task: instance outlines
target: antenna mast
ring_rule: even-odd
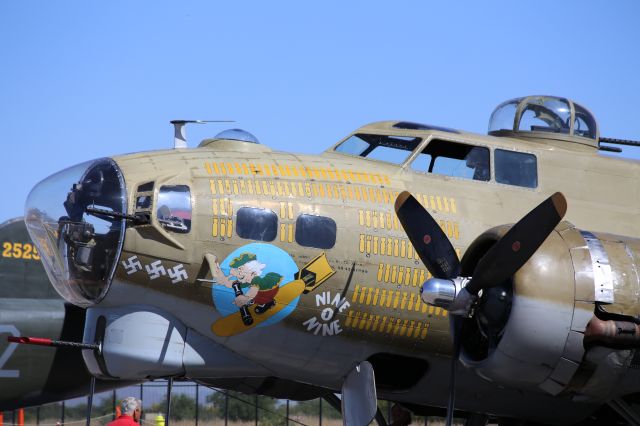
[[[217,123],[230,123],[235,121],[233,120],[171,120],[170,122],[174,127],[174,149],[183,148],[187,148],[187,143],[185,126],[192,123],[196,124]]]

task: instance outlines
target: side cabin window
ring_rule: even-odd
[[[278,218],[275,212],[267,209],[248,207],[243,207],[238,210],[236,220],[236,232],[239,237],[252,240],[269,242],[275,240],[278,226]]]
[[[350,137],[338,145],[335,149],[336,152],[378,160],[389,162],[396,164],[402,164],[421,141],[422,139],[418,137],[411,137],[388,135],[360,134],[355,134]]]
[[[192,213],[190,191],[189,187],[185,185],[166,185],[161,187],[158,194],[158,198],[156,214],[158,221],[164,229],[178,233],[188,233],[191,228]]]
[[[322,249],[329,249],[335,246],[337,230],[336,222],[332,219],[328,217],[311,215],[307,214],[302,214],[297,218],[296,223],[295,239],[298,244],[302,246],[311,247]]]
[[[147,210],[151,208],[153,192],[154,182],[149,182],[138,186],[136,196],[136,211]]]
[[[490,153],[489,148],[441,140],[432,140],[427,146],[416,158],[411,165],[412,169],[418,171],[474,180],[485,181],[489,181],[491,176],[490,170]]]
[[[526,153],[510,151],[501,149],[496,149],[494,154],[495,162],[495,176],[496,182],[511,185],[529,188],[536,188],[538,185],[537,168],[537,159],[535,155]]]

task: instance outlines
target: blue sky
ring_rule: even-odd
[[[316,154],[364,123],[385,119],[413,120],[485,133],[490,113],[502,100],[530,94],[552,94],[569,97],[588,107],[597,116],[603,136],[640,139],[638,96],[640,92],[640,3],[631,0],[614,2],[541,0],[534,2],[463,1],[451,2],[411,1],[233,2],[195,1],[29,1],[7,0],[0,2],[0,125],[3,137],[0,173],[4,191],[0,221],[22,215],[24,201],[32,185],[54,172],[89,159],[123,153],[171,147],[173,133],[168,121],[175,118],[232,119],[274,149]],[[192,144],[229,126],[220,124],[189,127],[188,134]],[[640,149],[628,149],[624,155],[640,159]]]

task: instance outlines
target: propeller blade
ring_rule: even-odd
[[[565,215],[567,208],[566,200],[562,193],[556,192],[532,210],[513,226],[479,261],[474,271],[471,282],[465,288],[472,294],[478,295],[479,290],[499,285],[518,271],[539,248]]]
[[[448,238],[439,225],[421,204],[407,191],[403,191],[398,196],[395,202],[395,210],[400,222],[423,263],[432,275],[437,278],[450,279],[459,276],[461,268],[458,257]]]

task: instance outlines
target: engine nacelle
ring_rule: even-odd
[[[607,317],[631,321],[638,317],[640,306],[637,302],[640,292],[640,240],[607,235],[597,235],[576,229],[570,223],[562,222],[532,257],[514,276],[511,281],[488,291],[482,296],[475,318],[465,322],[461,360],[485,379],[521,389],[540,389],[555,395],[566,389],[585,358],[584,334],[588,324],[596,313],[600,319]],[[489,230],[481,235],[469,248],[463,259],[463,274],[468,273],[490,246],[508,230],[507,225]],[[596,366],[603,369],[621,369],[624,365],[608,363]],[[629,393],[628,389],[608,389],[615,394]],[[581,381],[586,390],[590,377],[588,373]],[[608,373],[592,371],[591,376],[596,377]],[[630,358],[633,351],[625,351],[622,356]],[[572,383],[572,391],[576,391],[576,383]],[[612,370],[611,375],[620,374]],[[594,398],[598,395],[587,395]]]

